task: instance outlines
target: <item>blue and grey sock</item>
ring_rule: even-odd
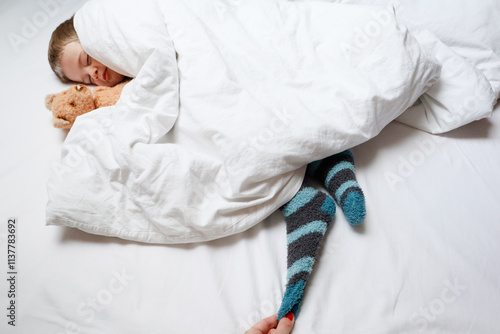
[[[355,175],[354,160],[351,150],[347,150],[330,157],[310,163],[307,168],[307,174],[314,177],[323,183],[330,194],[341,208],[348,222],[352,225],[358,225],[362,223],[366,215],[365,200],[363,192],[358,183]]]
[[[335,213],[335,204],[332,198],[325,193],[304,184],[295,196],[286,204],[281,209],[285,217],[287,233],[287,279],[286,290],[278,314],[278,320],[280,319],[291,311],[296,319],[300,310],[305,286],[310,275],[324,235]]]

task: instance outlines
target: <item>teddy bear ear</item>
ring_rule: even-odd
[[[45,101],[45,105],[48,110],[51,110],[52,103],[54,98],[56,95],[54,94],[48,94],[47,96],[46,94]]]

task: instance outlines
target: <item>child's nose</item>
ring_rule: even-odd
[[[85,74],[89,75],[94,79],[96,79],[98,74],[98,67],[96,66],[92,66],[92,64],[84,68]]]

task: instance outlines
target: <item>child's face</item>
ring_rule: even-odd
[[[71,42],[66,45],[61,57],[61,68],[67,78],[73,81],[90,85],[93,84],[100,86],[114,86],[123,80],[124,76],[108,68],[88,55],[83,49],[79,42]]]

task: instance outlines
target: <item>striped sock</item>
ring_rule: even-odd
[[[332,198],[325,193],[304,184],[295,196],[286,204],[280,208],[284,214],[286,223],[287,233],[287,279],[286,290],[278,314],[278,320],[287,314],[292,311],[296,319],[301,306],[305,286],[313,267],[321,243],[324,235],[335,213],[335,204]]]
[[[360,187],[355,176],[354,159],[352,152],[347,150],[330,157],[310,163],[307,168],[307,174],[313,176],[321,181],[341,208],[348,222],[352,225],[358,225],[362,223],[366,215],[365,200],[363,192]]]

